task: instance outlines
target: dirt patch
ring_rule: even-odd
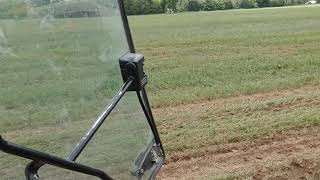
[[[177,161],[171,160],[163,167],[158,179],[197,179],[201,178],[208,179],[216,178],[229,179],[254,179],[258,180],[263,179],[320,179],[320,128],[313,128],[311,129],[303,129],[296,131],[290,131],[285,133],[272,135],[267,137],[258,139],[252,142],[244,142],[214,146],[210,147],[206,152],[200,156],[196,157],[185,155],[185,158],[179,158]],[[177,152],[176,156],[180,156]]]

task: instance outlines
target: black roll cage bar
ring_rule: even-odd
[[[0,136],[0,151],[13,155],[32,160],[25,168],[25,176],[27,180],[39,180],[38,171],[43,165],[48,164],[57,167],[97,177],[103,180],[113,180],[108,174],[101,170],[84,165],[75,162],[78,157],[84,149],[112,111],[127,91],[133,91],[132,86],[139,78],[133,74],[124,79],[124,83],[120,89],[103,112],[74,148],[66,159],[61,158],[53,155],[6,141]],[[160,151],[158,155],[162,159],[157,164],[155,171],[151,174],[150,178],[153,179],[160,169],[161,166],[164,162],[165,156],[165,152],[158,132],[156,126],[147,95],[144,85],[137,89],[135,89],[138,99],[155,139],[155,145]],[[124,28],[129,48],[131,54],[135,53],[134,45],[128,21],[126,14],[123,0],[117,0],[119,5],[120,13]],[[128,66],[130,71],[135,71],[136,69]]]

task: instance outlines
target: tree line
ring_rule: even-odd
[[[117,1],[95,0],[78,0],[74,1],[60,0],[7,0],[0,0],[0,19],[16,19],[28,17],[32,17],[36,18],[43,17],[50,15],[56,18],[68,18],[87,17],[108,16],[116,13]]]
[[[75,1],[57,0],[0,0],[0,19],[21,18],[29,16],[32,17],[42,17],[50,13],[55,17],[59,18],[74,17],[85,17],[106,16],[111,15],[115,12],[110,12],[115,9],[117,5],[117,1],[95,0],[79,0]],[[169,13],[187,11],[208,11],[232,9],[247,8],[256,8],[271,7],[295,5],[303,4],[310,0],[124,0],[126,11],[128,15],[152,14],[163,13]],[[30,10],[30,5],[33,9],[32,11],[28,11],[28,7]],[[320,0],[317,0],[319,4]]]
[[[254,8],[275,7],[286,6],[306,4],[305,3],[310,0],[124,0],[126,8],[127,14],[130,15],[151,14],[158,13],[167,13],[187,11],[204,11],[225,10],[227,9]],[[318,3],[320,3],[320,0],[317,0]]]

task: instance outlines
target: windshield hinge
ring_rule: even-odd
[[[150,143],[148,147],[147,147],[143,150],[140,153],[133,164],[132,168],[131,169],[131,173],[132,175],[137,177],[140,178],[144,175],[144,173],[153,167],[155,167],[155,164],[160,164],[163,158],[162,152],[160,147],[153,142],[151,143]]]

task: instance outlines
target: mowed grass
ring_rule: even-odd
[[[308,7],[263,9],[253,10],[239,10],[142,16],[133,16],[129,18],[137,50],[146,56],[146,69],[149,79],[147,87],[153,107],[157,107],[156,118],[169,158],[177,156],[193,156],[204,154],[211,145],[249,140],[283,130],[318,126],[320,121],[318,88],[320,73],[320,12],[320,6]],[[64,157],[86,130],[118,87],[121,78],[116,67],[116,61],[109,67],[108,55],[113,53],[112,58],[118,58],[123,52],[115,47],[110,47],[106,42],[118,43],[117,36],[104,36],[111,24],[100,19],[86,18],[85,20],[67,19],[59,22],[55,32],[49,31],[34,32],[33,28],[39,31],[33,22],[2,22],[12,48],[16,56],[10,56],[10,62],[2,61],[0,80],[1,115],[0,130],[1,134],[17,142],[41,149]],[[105,125],[80,161],[106,169],[115,174],[121,173],[128,165],[116,164],[121,160],[122,154],[130,151],[133,146],[137,149],[148,136],[137,129],[145,126],[141,113],[128,122],[128,114],[137,111],[138,104],[131,105],[127,103],[136,102],[132,94],[121,109],[115,112],[113,120]],[[15,179],[23,173],[24,162],[0,153],[0,174],[4,174],[4,179]],[[303,88],[297,94],[291,93],[260,100],[250,100],[250,94],[265,93],[294,88]],[[220,101],[220,104],[200,104],[208,100]],[[231,97],[249,95],[239,101]],[[52,175],[59,170],[52,170],[43,173]],[[65,179],[79,179],[79,177],[70,175]],[[304,86],[312,87],[305,90],[310,93],[304,94]],[[45,29],[50,29],[49,24],[44,24]],[[65,87],[60,90],[55,87]],[[110,160],[114,163],[110,167]],[[48,34],[54,35],[46,38]]]
[[[156,107],[186,103],[207,99],[259,92],[266,92],[271,90],[302,86],[306,84],[318,83],[320,72],[319,63],[320,49],[320,40],[319,6],[310,7],[280,8],[267,9],[241,10],[172,14],[129,17],[137,49],[147,57],[146,66],[150,81],[148,88],[152,96],[153,104]]]
[[[137,49],[146,56],[146,70],[149,76],[149,83],[148,87],[153,105],[156,109],[159,128],[170,160],[175,160],[208,154],[212,145],[220,145],[242,141],[250,141],[276,133],[281,133],[293,129],[318,126],[320,122],[319,93],[318,89],[320,74],[320,6],[303,7],[259,9],[253,10],[238,10],[211,12],[185,13],[178,14],[141,16],[129,17]],[[254,99],[257,93],[261,95]],[[293,89],[301,89],[297,92]],[[243,97],[239,99],[234,97]]]
[[[156,112],[159,118],[159,125],[165,146],[169,154],[169,159],[175,161],[181,159],[201,156],[206,154],[229,151],[229,149],[223,147],[219,149],[220,145],[245,141],[254,141],[258,139],[272,135],[274,133],[284,133],[290,130],[297,130],[301,128],[311,128],[320,125],[320,91],[319,87],[310,86],[310,87],[292,90],[281,91],[252,95],[235,97],[224,99],[219,99],[212,101],[179,106],[165,110],[157,109]]]

